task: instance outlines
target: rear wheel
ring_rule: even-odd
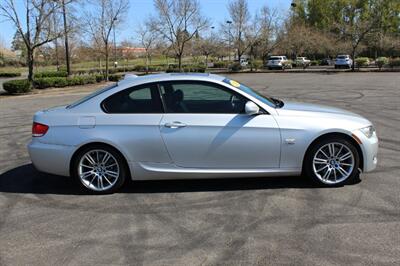
[[[98,194],[104,194],[116,192],[124,183],[127,175],[127,168],[123,158],[116,150],[110,147],[101,145],[94,145],[81,150],[75,157],[73,167],[74,175],[84,189],[90,192]]]
[[[314,181],[327,186],[336,186],[352,182],[358,176],[359,160],[360,162],[359,155],[353,144],[342,138],[334,137],[335,138],[324,139],[314,144],[306,155],[304,169],[307,176],[311,178]]]

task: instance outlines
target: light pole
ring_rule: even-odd
[[[116,16],[113,20],[113,30],[114,46],[114,68],[116,68],[118,64],[117,59],[117,54],[116,41],[115,28],[115,24],[117,20],[117,18]]]
[[[228,25],[228,37],[229,47],[228,49],[229,53],[228,58],[228,62],[232,61],[231,60],[231,27],[232,21],[228,20],[226,22]]]

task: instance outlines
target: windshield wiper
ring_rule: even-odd
[[[271,98],[274,102],[276,106],[276,108],[282,108],[284,106],[284,102],[282,100],[275,98],[271,97]]]

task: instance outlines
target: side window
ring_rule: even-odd
[[[186,81],[182,82],[176,81],[178,82],[168,82],[160,84],[161,93],[167,110],[166,111],[170,113],[243,113],[246,101],[246,98],[228,89],[213,83],[206,82]]]
[[[162,104],[158,92],[157,87],[153,84],[149,85],[143,85],[130,88],[124,90],[116,93],[112,95],[106,99],[102,102],[102,106],[103,110],[107,113],[163,113]]]

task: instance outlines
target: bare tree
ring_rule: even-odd
[[[250,12],[249,14],[248,4],[247,0],[235,0],[229,3],[228,8],[229,14],[233,25],[231,33],[233,37],[234,47],[235,45],[237,56],[239,61],[244,53],[245,53],[249,46],[246,42],[246,35],[249,29],[249,24],[251,17]]]
[[[208,25],[207,19],[203,17],[200,12],[200,6],[198,0],[154,0],[155,7],[157,12],[157,15],[151,19],[152,23],[152,28],[162,36],[166,40],[169,42],[178,59],[179,70],[182,71],[182,59],[185,49],[186,44],[203,29]]]
[[[353,60],[352,69],[354,72],[355,64],[355,58],[357,50],[362,42],[365,41],[369,34],[375,29],[380,18],[379,9],[375,7],[376,14],[373,10],[367,10],[371,13],[366,14],[364,9],[360,8],[357,4],[349,4],[344,8],[342,17],[340,23],[335,24],[334,26],[340,33],[340,40],[349,43]]]
[[[255,25],[259,25],[259,32],[257,37],[256,48],[257,52],[262,60],[266,60],[267,56],[279,45],[281,39],[277,37],[279,37],[279,22],[278,24],[279,18],[278,13],[276,9],[271,10],[265,5],[256,16],[253,23]]]
[[[128,9],[129,3],[127,0],[96,0],[92,8],[92,12],[86,14],[86,23],[88,30],[91,34],[93,39],[99,46],[103,47],[103,51],[105,58],[105,63],[106,67],[105,72],[105,77],[108,81],[109,71],[109,60],[110,38],[111,33],[114,27],[116,27],[121,24],[124,16]]]
[[[62,36],[63,32],[53,32],[51,25],[51,15],[59,8],[59,4],[51,0],[25,0],[24,9],[19,13],[14,0],[2,0],[0,3],[0,14],[12,22],[21,36],[26,47],[27,52],[28,74],[28,80],[33,81],[34,55],[37,48]],[[25,16],[23,22],[21,20],[21,16]]]
[[[143,23],[145,24],[139,26],[137,32],[140,38],[140,42],[144,49],[145,49],[146,57],[146,73],[148,73],[149,69],[149,65],[151,58],[152,51],[155,45],[155,43],[157,39],[157,35],[150,23]]]
[[[197,49],[200,53],[201,55],[205,56],[205,65],[207,68],[208,63],[208,59],[210,55],[215,55],[217,51],[219,45],[218,40],[218,38],[216,34],[212,33],[211,35],[205,38],[199,38],[196,44],[195,49]]]

